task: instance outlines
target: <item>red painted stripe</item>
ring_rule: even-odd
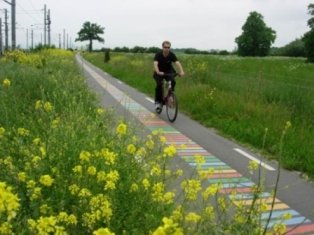
[[[312,223],[310,224],[304,224],[299,226],[294,229],[292,228],[294,227],[287,227],[287,233],[285,233],[289,235],[302,234],[306,233],[310,234],[314,234],[314,224]],[[291,229],[293,229],[292,231],[288,231]]]
[[[178,152],[177,154],[180,156],[192,156],[197,155],[206,156],[210,156],[211,154],[207,152]],[[222,161],[218,161],[216,162],[220,162]]]
[[[220,193],[230,194],[235,191],[237,193],[249,193],[253,190],[249,187],[245,187],[241,188],[224,188],[219,190]]]
[[[234,173],[214,173],[214,174],[209,176],[208,179],[224,178],[239,178],[243,176],[241,174],[237,172],[232,172]]]

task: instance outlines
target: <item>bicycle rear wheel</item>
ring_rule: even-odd
[[[166,103],[166,111],[168,119],[170,122],[174,122],[176,120],[178,111],[178,101],[175,94],[172,92],[168,97]]]

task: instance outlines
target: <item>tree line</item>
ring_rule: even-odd
[[[236,54],[240,56],[265,56],[274,55],[281,56],[306,57],[309,62],[314,62],[314,4],[308,4],[308,12],[311,17],[307,22],[310,30],[298,39],[295,40],[281,48],[275,48],[270,46],[275,42],[276,36],[276,31],[266,25],[261,14],[255,11],[249,13],[249,15],[242,27],[242,34],[235,38],[235,41],[237,45],[237,49],[231,52],[224,50],[212,50],[208,51],[193,49],[195,48],[179,49],[174,49],[189,54],[216,54],[221,55]],[[97,24],[88,22],[84,22],[82,29],[78,33],[78,37],[75,41],[84,41],[88,40],[89,42],[88,50],[92,52],[92,43],[94,39],[104,43],[104,39],[99,36],[99,34],[104,34],[104,28]],[[155,53],[161,49],[157,47],[144,47],[136,46],[132,48],[122,47],[117,47],[113,49],[107,49],[103,48],[104,51],[126,52],[139,53]]]

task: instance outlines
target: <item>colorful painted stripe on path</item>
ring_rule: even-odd
[[[124,107],[143,123],[150,131],[158,130],[162,130],[167,141],[167,144],[172,144],[176,146],[185,145],[184,149],[178,148],[178,156],[180,157],[193,168],[197,165],[194,159],[195,154],[204,156],[206,162],[202,165],[202,170],[213,169],[214,173],[208,178],[209,183],[219,183],[223,185],[221,192],[231,195],[232,192],[237,191],[238,203],[248,203],[252,202],[252,196],[251,191],[254,183],[237,172],[193,141],[175,129],[168,123],[162,120],[157,116],[135,101],[118,89],[89,67],[84,65],[84,69]],[[283,222],[287,227],[287,234],[314,234],[314,224],[308,219],[301,215],[286,204],[276,198],[271,217],[269,228],[279,222]],[[265,192],[262,194],[263,200],[267,205],[267,211],[261,215],[265,223],[269,216],[273,199],[269,193]],[[282,217],[286,212],[292,215],[291,219],[282,221]]]

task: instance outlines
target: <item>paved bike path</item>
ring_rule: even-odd
[[[240,203],[249,203],[252,199],[251,189],[254,184],[251,180],[245,177],[237,171],[233,169],[227,164],[219,159],[219,156],[215,156],[207,150],[179,131],[167,122],[161,119],[142,105],[137,102],[115,86],[110,83],[108,79],[108,75],[99,73],[88,63],[83,63],[82,59],[78,56],[77,59],[81,62],[85,72],[86,72],[123,107],[131,113],[147,128],[151,131],[162,129],[168,144],[173,144],[177,146],[185,145],[185,149],[178,149],[178,156],[192,167],[197,166],[193,156],[196,154],[204,156],[206,162],[203,166],[203,170],[214,169],[214,174],[208,178],[208,183],[221,183],[223,187],[222,192],[223,192],[230,196],[232,191],[236,191],[239,204]],[[287,227],[287,234],[314,234],[314,223],[309,219],[305,217],[278,198],[276,198],[275,204],[273,210],[269,227],[274,226],[277,222],[283,222]],[[264,192],[262,196],[264,201],[267,205],[267,211],[261,215],[265,223],[270,212],[272,201],[272,197],[270,193]],[[283,221],[282,216],[288,213],[292,215],[291,219]]]

